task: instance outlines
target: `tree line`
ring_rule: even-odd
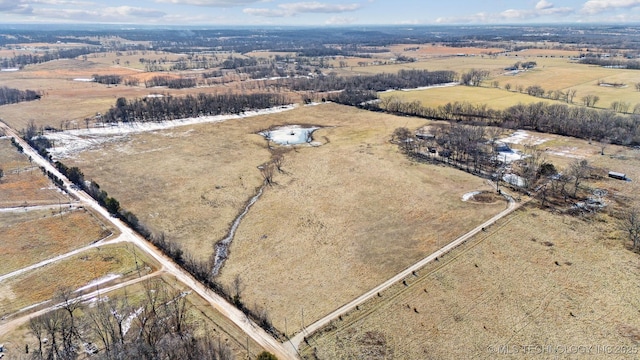
[[[93,47],[82,47],[78,48],[61,49],[54,51],[47,51],[40,55],[36,54],[22,54],[7,58],[3,58],[0,62],[0,66],[4,68],[12,68],[21,67],[32,64],[37,64],[60,59],[72,59],[76,57],[93,53],[106,51],[105,49]]]
[[[333,76],[320,76],[312,78],[302,78],[290,79],[287,85],[291,90],[298,91],[307,91],[324,92],[344,90],[382,91],[392,89],[415,88],[458,81],[458,73],[451,71],[404,70],[400,70],[398,73],[394,74],[385,73],[381,74],[362,76],[345,77]]]
[[[455,102],[436,107],[426,107],[417,102],[404,102],[397,99],[389,100],[385,99],[378,103],[372,103],[367,106],[376,110],[382,110],[400,114],[439,120],[462,121],[472,124],[497,126],[512,129],[524,129],[598,141],[606,140],[619,145],[640,145],[640,118],[636,115],[621,115],[609,110],[602,110],[559,104],[547,104],[542,102],[527,104],[518,104],[503,110],[492,109],[484,105],[475,105],[465,102]]]
[[[610,58],[606,58],[595,56],[587,56],[582,58],[578,61],[582,64],[595,65],[606,67],[622,68],[627,69],[640,70],[640,61],[636,60],[631,60]]]
[[[144,81],[145,87],[149,88],[159,86],[165,86],[171,89],[175,89],[192,88],[197,86],[197,79],[190,77],[181,77],[175,78],[167,76],[155,76],[150,79]]]
[[[31,90],[21,90],[4,86],[0,86],[0,105],[11,104],[20,102],[37,100],[41,98],[42,93],[37,91]]]
[[[102,121],[106,123],[121,122],[134,122],[163,121],[183,118],[227,114],[240,114],[246,111],[269,108],[289,104],[289,99],[282,95],[261,93],[251,94],[227,94],[217,95],[201,93],[200,94],[181,97],[166,96],[157,98],[145,98],[128,101],[124,98],[118,98],[115,105],[102,116]]]

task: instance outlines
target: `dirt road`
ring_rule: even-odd
[[[14,318],[7,322],[0,325],[0,338],[24,324],[28,322],[31,318],[36,317],[57,309],[61,308],[62,302],[37,311],[35,312]],[[86,301],[103,295],[110,292],[147,280],[160,275],[163,271],[157,271],[153,273],[108,287],[80,296],[75,299],[82,301]]]

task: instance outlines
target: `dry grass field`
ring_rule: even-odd
[[[69,198],[60,192],[48,178],[44,176],[38,167],[31,164],[28,159],[24,154],[20,154],[12,144],[8,138],[0,138],[0,168],[4,170],[4,175],[0,180],[0,208],[33,205],[41,205],[65,203],[69,202]]]
[[[556,215],[528,206],[499,222],[498,226],[420,271],[419,276],[407,279],[408,287],[398,283],[378,298],[333,324],[336,328],[312,337],[304,353],[307,358],[332,359],[368,358],[381,359],[508,358],[527,358],[524,346],[548,346],[562,350],[564,346],[640,346],[640,328],[638,320],[640,269],[638,265],[638,255],[626,250],[606,216],[589,219],[580,219]],[[495,353],[500,346],[509,346],[511,356]],[[601,354],[595,358],[634,358],[638,356],[616,356]],[[544,356],[565,358],[566,354],[551,353]]]
[[[325,127],[313,135],[324,145],[317,147],[302,146],[285,154],[284,173],[275,175],[276,185],[267,189],[238,230],[230,257],[221,274],[221,281],[228,285],[238,273],[245,284],[243,299],[249,305],[256,303],[270,310],[275,324],[284,331],[284,318],[299,319],[300,310],[304,307],[306,321],[316,318],[387,278],[438,247],[460,235],[504,208],[505,201],[485,204],[461,201],[466,192],[491,189],[483,181],[468,174],[443,167],[418,164],[409,161],[388,141],[394,129],[401,126],[418,127],[426,121],[356,110],[349,107],[327,104],[314,107],[305,107],[283,113],[227,122],[184,127],[132,136],[104,148],[84,152],[64,163],[76,166],[157,232],[163,231],[169,239],[178,241],[197,258],[206,259],[213,253],[213,244],[224,236],[232,221],[262,182],[257,166],[270,159],[265,142],[256,132],[274,125],[291,124],[312,124]],[[300,327],[299,321],[292,321],[287,329],[291,332]],[[331,299],[320,296],[329,289],[333,292]]]
[[[12,314],[21,309],[51,299],[57,289],[65,286],[71,288],[79,288],[94,280],[99,279],[109,274],[118,274],[124,277],[133,277],[138,276],[137,268],[141,270],[139,274],[143,275],[154,270],[156,264],[148,259],[138,250],[133,251],[130,244],[119,244],[95,248],[59,262],[22,274],[4,281],[0,287],[0,316]]]
[[[0,214],[0,274],[4,274],[55,256],[63,254],[111,235],[112,233],[97,216],[87,210],[81,209],[69,211],[65,210],[61,215],[58,209],[49,211],[35,212],[40,216],[34,219],[31,213]],[[8,225],[3,222],[5,217],[10,217]]]
[[[579,64],[571,61],[567,58],[533,57],[510,57],[500,56],[496,58],[486,57],[457,57],[444,60],[438,59],[426,61],[416,64],[416,68],[424,67],[429,70],[445,69],[463,72],[471,68],[491,70],[492,76],[480,87],[465,88],[461,87],[447,88],[439,88],[417,91],[399,91],[382,93],[381,97],[397,96],[408,101],[419,100],[426,106],[437,106],[456,101],[465,101],[475,104],[487,104],[490,108],[502,109],[519,103],[548,102],[552,100],[530,96],[516,91],[518,87],[525,89],[530,86],[538,85],[547,91],[576,89],[575,104],[582,104],[581,98],[587,95],[596,95],[601,99],[594,105],[598,108],[608,109],[613,101],[630,103],[630,110],[640,102],[635,84],[640,82],[640,70],[610,69]],[[538,66],[534,69],[509,76],[503,68],[518,61],[536,61]],[[623,88],[599,86],[598,81],[610,83],[625,83]],[[498,81],[499,89],[488,86],[494,81]],[[512,87],[510,91],[503,90],[507,83]]]
[[[442,106],[456,101],[463,102],[467,102],[476,105],[482,105],[486,104],[489,108],[502,110],[519,103],[526,103],[539,102],[554,103],[554,100],[543,99],[512,91],[507,91],[503,89],[486,87],[472,87],[459,85],[458,86],[407,91],[392,91],[380,93],[380,98],[396,97],[405,102],[418,101],[424,105],[422,106],[435,107]]]
[[[589,355],[595,358],[636,358],[638,353],[629,355],[597,353],[596,346],[640,348],[640,326],[638,321],[640,270],[638,255],[628,250],[629,243],[617,220],[609,215],[627,207],[639,205],[640,151],[611,145],[602,156],[584,141],[573,140],[570,145],[584,145],[582,155],[595,167],[624,170],[633,181],[627,182],[606,178],[589,180],[585,185],[586,192],[596,189],[605,189],[607,208],[603,213],[581,217],[555,214],[538,208],[539,203],[533,202],[500,221],[496,225],[422,270],[406,279],[408,286],[398,284],[383,293],[381,297],[370,301],[312,337],[303,352],[306,358],[331,359],[346,359],[355,358],[386,359],[497,358],[522,358],[529,345],[539,348],[529,348],[529,356],[539,356],[540,347],[563,351],[569,346],[594,346]],[[551,149],[563,144],[560,139],[551,139],[548,143]],[[565,357],[566,353],[544,353],[549,357]],[[501,347],[508,346],[509,352],[497,354]]]

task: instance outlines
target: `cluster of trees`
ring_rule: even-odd
[[[497,141],[501,136],[503,130],[499,128],[452,123],[452,124],[436,126],[431,137],[418,137],[411,131],[405,127],[398,128],[393,132],[392,139],[404,153],[417,159],[441,162],[479,176],[495,180],[499,183],[506,170],[495,147]],[[555,199],[561,199],[565,201],[558,205],[569,204],[568,198],[578,199],[580,186],[585,179],[591,176],[594,171],[586,160],[579,159],[572,162],[560,175],[552,163],[547,160],[543,151],[534,146],[525,146],[525,155],[521,160],[510,165],[510,171],[521,177],[524,182],[522,189],[526,190],[538,188],[543,207]]]
[[[604,67],[609,67],[630,69],[639,70],[640,68],[640,61],[636,60],[627,60],[618,58],[614,58],[606,57],[606,58],[595,56],[585,56],[578,61],[583,64],[603,66]]]
[[[193,69],[207,69],[219,66],[219,62],[217,57],[215,56],[210,57],[194,55],[190,55],[185,58],[179,58],[175,63],[170,66],[169,71],[181,71]]]
[[[562,104],[547,104],[542,102],[527,104],[518,104],[503,110],[490,109],[483,105],[475,105],[457,102],[448,104],[434,108],[421,106],[416,102],[404,102],[397,100],[377,103],[370,103],[369,108],[377,108],[388,111],[383,107],[391,105],[390,112],[440,120],[459,121],[466,121],[472,124],[497,126],[514,129],[525,129],[599,141],[606,139],[615,144],[624,145],[633,145],[640,144],[640,122],[636,116],[619,115],[611,111],[574,107]]]
[[[228,360],[234,359],[232,351],[220,338],[195,336],[195,323],[189,314],[190,306],[186,299],[187,294],[171,288],[159,281],[149,281],[144,284],[143,300],[134,304],[126,297],[118,297],[100,298],[93,307],[84,306],[70,288],[61,289],[56,293],[55,300],[61,304],[60,308],[29,320],[29,330],[38,343],[31,348],[30,356],[35,359],[81,359],[80,350],[97,359],[139,359],[143,360],[182,359]],[[24,350],[29,353],[28,344]]]
[[[222,69],[235,69],[245,67],[255,66],[258,65],[258,59],[250,57],[249,58],[245,58],[231,57],[231,56],[222,62]]]
[[[537,85],[532,85],[525,88],[521,85],[516,85],[514,90],[521,93],[525,93],[531,96],[552,99],[550,100],[563,101],[568,103],[572,103],[578,91],[574,89],[569,89],[565,91],[559,90],[545,90],[541,86]],[[509,92],[512,88],[510,83],[505,84],[505,89]],[[584,97],[583,100],[584,103]]]
[[[17,148],[18,152],[23,153],[24,151],[23,147],[22,146],[16,139],[12,137],[11,140],[12,145]]]
[[[21,90],[4,86],[0,86],[0,105],[10,104],[17,103],[25,101],[31,101],[40,99],[42,95],[40,92],[32,90]]]
[[[523,69],[531,69],[537,66],[537,63],[534,61],[528,61],[522,62],[518,61],[513,65],[509,68],[514,70]]]
[[[376,110],[378,106],[371,102],[378,100],[378,96],[376,91],[368,90],[349,90],[327,94],[327,97],[322,100],[329,100],[341,104],[359,107],[372,110]]]
[[[324,92],[344,90],[381,91],[392,89],[415,88],[440,84],[454,82],[458,79],[457,73],[452,71],[403,70],[395,74],[388,74],[386,73],[373,75],[348,77],[330,76],[320,76],[312,78],[301,78],[291,79],[287,85],[291,90],[298,91],[307,91]]]
[[[288,99],[281,95],[260,93],[254,94],[232,94],[216,95],[201,93],[197,95],[188,95],[184,97],[174,97],[168,96],[156,98],[145,98],[128,101],[124,98],[118,98],[115,105],[101,117],[104,122],[132,122],[161,121],[192,117],[226,114],[239,114],[245,111],[268,108],[289,104]]]
[[[94,74],[92,76],[95,82],[108,85],[112,85],[121,84],[123,80],[123,77],[115,74],[103,75]]]
[[[24,136],[23,137],[26,142],[32,147],[43,157],[50,160],[50,156],[48,152],[48,148],[52,147],[53,144],[46,137],[42,136],[42,128],[39,130],[34,121],[30,120],[27,127],[23,132]]]
[[[461,83],[468,86],[480,86],[481,82],[489,76],[491,73],[487,70],[476,69],[472,69],[462,75],[460,79]]]
[[[190,77],[181,77],[175,78],[167,76],[156,76],[148,80],[145,80],[145,87],[150,88],[150,87],[165,86],[171,89],[175,89],[192,88],[197,86],[197,79]]]
[[[105,49],[100,47],[80,47],[76,48],[62,49],[54,51],[47,51],[41,54],[21,54],[8,58],[3,58],[0,62],[0,66],[3,68],[14,68],[21,67],[32,64],[37,64],[60,59],[72,59],[84,55],[105,51]]]
[[[409,129],[402,127],[395,130],[392,136],[392,142],[396,143],[405,154],[421,160],[441,162],[478,176],[499,181],[504,172],[503,164],[495,147],[497,141],[503,132],[501,128],[452,123],[447,125],[440,125],[435,127],[431,135],[426,137],[418,137]],[[524,179],[524,189],[529,189],[535,186],[541,178],[555,174],[555,167],[546,161],[542,152],[534,147],[527,147],[527,155],[518,166],[512,166],[512,170]]]

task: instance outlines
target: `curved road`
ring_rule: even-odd
[[[0,122],[0,129],[4,130],[6,135],[13,137],[23,148],[26,155],[31,157],[38,165],[43,167],[62,180],[67,192],[77,197],[86,207],[90,207],[103,216],[122,232],[118,241],[127,241],[134,244],[159,263],[166,272],[172,275],[179,281],[183,283],[204,299],[215,309],[230,320],[267,351],[275,355],[280,359],[297,359],[296,352],[280,343],[269,334],[253,322],[243,313],[223,298],[206,287],[177,265],[157,248],[136,233],[124,223],[118,219],[113,217],[92,198],[84,192],[76,190],[65,176],[60,173],[54,166],[42,157],[21,138],[17,132],[2,122]]]
[[[306,327],[292,338],[287,344],[292,350],[297,352],[300,344],[306,336],[310,335],[316,331],[327,325],[333,320],[346,313],[352,310],[357,306],[372,298],[382,291],[387,289],[404,278],[445,254],[486,228],[492,225],[498,220],[514,211],[519,205],[515,202],[511,196],[504,194],[508,199],[508,207],[504,210],[467,233],[461,236],[445,246],[399,273],[383,283],[372,289],[320,319]]]

